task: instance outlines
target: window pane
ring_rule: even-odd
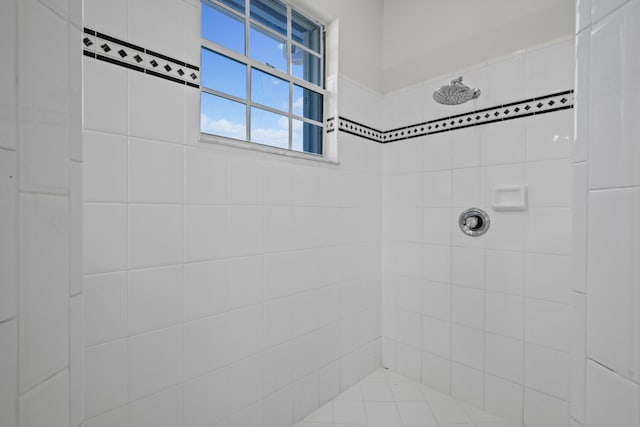
[[[246,65],[234,60],[204,48],[202,48],[202,64],[201,81],[203,86],[215,90],[241,98],[246,98]]]
[[[287,60],[285,52],[285,40],[275,37],[252,25],[251,29],[250,40],[250,52],[249,56],[268,65],[273,68],[278,69],[284,72],[288,72],[287,64]]]
[[[202,4],[201,23],[202,33],[202,37],[241,54],[245,54],[245,45],[244,20],[237,16],[219,7]]]
[[[293,45],[291,48],[292,62],[292,74],[297,77],[305,80],[316,85],[321,86],[321,77],[320,62],[319,58]]]
[[[251,141],[254,142],[281,148],[289,148],[289,121],[288,117],[254,107],[251,107]]]
[[[276,0],[251,0],[250,5],[250,18],[285,36],[287,35],[287,18],[286,5]]]
[[[292,39],[297,42],[315,51],[315,52],[320,53],[320,47],[321,27],[315,23],[299,14],[298,12],[292,10]]]
[[[239,12],[244,14],[245,8],[245,4],[244,0],[217,0],[224,4],[230,7]]]
[[[294,119],[293,122],[292,142],[293,144],[292,149],[298,151],[307,152],[317,154],[322,154],[322,127],[321,127]]]
[[[237,139],[246,140],[246,107],[244,104],[202,92],[201,97],[201,132],[214,135],[218,135]]]
[[[293,114],[317,121],[322,122],[323,120],[323,96],[320,94],[302,87],[294,85],[293,102]]]
[[[289,112],[289,82],[256,69],[252,69],[251,84],[251,101],[255,103],[259,103],[285,112]]]

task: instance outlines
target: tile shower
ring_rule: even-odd
[[[638,157],[632,141],[633,121],[616,122],[616,103],[599,89],[621,69],[627,81],[638,83],[637,49],[622,40],[635,40],[640,1],[579,0],[577,35],[500,57],[383,95],[346,76],[338,76],[338,112],[326,125],[338,139],[340,164],[321,163],[200,142],[197,67],[199,63],[199,1],[161,0],[151,15],[144,0],[84,1],[27,0],[2,4],[1,30],[6,49],[21,83],[16,90],[14,74],[0,74],[1,233],[0,296],[0,426],[105,427],[288,427],[452,425],[467,426],[637,426],[639,414],[637,328],[638,304],[623,304],[637,294],[637,231],[625,216],[613,217],[612,207],[637,213]],[[459,75],[483,92],[479,99],[452,108],[434,104],[430,93]],[[526,185],[529,205],[522,212],[492,209],[495,185]],[[481,237],[466,237],[458,228],[458,215],[468,207],[484,208],[492,218],[489,232]],[[187,67],[196,77],[137,69],[134,54]],[[624,95],[622,80],[616,83],[622,112],[634,111],[634,98]],[[618,135],[612,155],[602,142],[607,134]],[[119,47],[112,52],[96,53],[105,40]],[[608,276],[615,277],[615,296],[608,290]],[[127,61],[112,55],[126,47]],[[598,65],[605,54],[610,68]]]

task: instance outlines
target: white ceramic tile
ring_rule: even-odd
[[[523,409],[523,390],[522,386],[513,383],[491,375],[486,375],[485,388],[485,409],[492,413],[503,417],[508,420],[520,423],[522,419]]]
[[[431,425],[437,423],[427,403],[425,402],[398,402],[398,410],[402,420],[405,425],[416,425],[420,424]]]
[[[185,321],[197,319],[220,313],[226,310],[227,304],[227,276],[226,261],[215,261],[209,262],[187,264],[184,266],[185,276],[185,292],[184,296],[185,304]]]
[[[365,402],[366,411],[370,426],[381,427],[383,426],[388,427],[397,427],[402,426],[402,420],[395,403],[387,402]]]
[[[486,132],[486,157],[488,165],[511,163],[520,163],[525,160],[526,138],[526,123],[522,120],[511,120],[503,122],[496,123],[487,127]],[[499,78],[502,84],[505,76],[502,75]]]
[[[606,15],[613,11],[620,6],[626,2],[623,0],[603,1],[605,0],[591,0],[591,19],[594,23],[598,21]]]
[[[265,173],[265,164],[258,158],[246,155],[230,155],[228,161],[228,202],[232,205],[258,205],[263,203],[263,184]]]
[[[221,369],[195,379],[184,384],[184,427],[195,427],[205,425],[216,425],[216,423],[226,418],[229,414],[229,373],[227,369]]]
[[[423,201],[423,186],[428,185],[421,180],[422,174],[418,173],[407,173],[403,174],[391,175],[385,177],[383,181],[383,197],[385,202],[385,206],[392,207],[410,207],[421,206]]]
[[[522,252],[486,250],[486,290],[508,293],[514,295],[524,295],[525,277],[525,256]]]
[[[69,364],[69,408],[70,426],[77,426],[81,425],[84,419],[84,348],[83,341],[84,325],[83,321],[84,309],[84,295],[77,295],[71,298],[70,305],[70,339],[69,343],[70,347]]]
[[[573,175],[573,193],[572,216],[572,239],[573,243],[572,254],[572,264],[570,288],[577,291],[586,292],[587,280],[587,259],[588,237],[588,172],[586,163],[574,164]]]
[[[0,216],[2,220],[0,224],[0,234],[4,237],[0,242],[0,322],[17,315],[17,264],[16,249],[17,230],[16,207],[16,187],[17,183],[16,166],[16,152],[0,149],[0,184]]]
[[[456,399],[462,402],[468,403],[477,407],[484,407],[484,373],[480,370],[475,369],[456,363],[452,363],[451,378],[452,396]]]
[[[424,270],[424,278],[433,281],[444,283],[451,281],[451,248],[447,246],[423,245],[423,258],[424,262],[423,266]]]
[[[182,262],[183,258],[183,208],[179,206],[149,205],[129,205],[129,267],[142,267]]]
[[[570,359],[569,354],[531,344],[525,344],[525,386],[561,399],[565,401],[569,401],[570,391]]]
[[[262,354],[263,360],[263,394],[265,397],[273,393],[292,382],[293,378],[293,346],[292,342],[288,342],[269,349]]]
[[[591,29],[581,32],[576,35],[576,86],[574,94],[574,108],[575,112],[574,121],[574,133],[573,158],[575,162],[579,162],[586,161],[588,157],[589,130],[589,114],[590,108],[589,104],[590,98],[589,88],[590,84],[590,74],[589,69],[590,65],[591,37]],[[578,0],[578,8],[582,7],[585,3],[590,3],[591,0]],[[582,19],[578,15],[577,19]]]
[[[125,339],[87,349],[84,354],[84,364],[85,418],[90,418],[104,412],[126,404],[127,400],[127,348]]]
[[[182,60],[184,51],[183,42],[183,34],[182,3],[174,0],[163,0],[155,4],[156,13],[152,18],[149,13],[149,4],[142,0],[133,0],[128,3],[128,35],[131,42],[162,52],[169,56]],[[173,84],[165,81],[166,85]]]
[[[515,211],[496,211],[490,210],[489,213],[491,222],[488,232],[482,237],[486,238],[486,247],[492,249],[500,250],[521,251],[525,249],[526,231],[526,213]],[[465,234],[457,233],[463,236]]]
[[[141,399],[133,403],[129,407],[129,427],[169,427],[182,426],[182,414],[183,396],[182,387],[173,387],[146,398]]]
[[[290,161],[265,162],[264,177],[264,189],[263,200],[266,205],[291,205],[293,201],[293,182],[294,170],[293,165]]]
[[[271,252],[289,250],[293,249],[293,243],[295,238],[292,225],[293,219],[293,209],[290,207],[264,207],[264,252]]]
[[[243,306],[255,304],[262,301],[263,297],[263,280],[264,276],[263,269],[263,256],[252,256],[254,257],[237,258],[228,260],[228,308],[232,310]]]
[[[570,159],[558,160],[536,162],[531,162],[527,164],[527,168],[528,200],[531,207],[567,207],[571,206],[572,198],[572,163]]]
[[[572,40],[554,44],[550,46],[527,53],[527,93],[529,97],[539,96],[572,89],[574,81],[573,54],[573,38]]]
[[[83,90],[83,125],[85,129],[102,131],[125,136],[128,132],[129,111],[128,98],[128,77],[127,70],[102,61],[99,61],[85,57],[83,63],[83,79],[84,83]],[[113,10],[117,10],[118,5],[114,4]],[[92,5],[100,2],[92,1]],[[118,0],[119,4],[123,0]]]
[[[281,343],[293,337],[293,324],[294,302],[292,298],[287,297],[267,302],[264,305],[264,336],[265,346]]]
[[[533,116],[526,119],[527,133],[527,160],[532,161],[563,158],[570,158],[572,153],[573,129],[573,110],[568,110]]]
[[[68,364],[69,352],[69,284],[68,267],[69,263],[68,238],[69,234],[68,201],[67,197],[21,194],[19,201],[20,216],[19,239],[19,268],[20,286],[19,315],[20,328],[19,332],[20,390],[25,391],[57,372]]]
[[[443,393],[450,393],[450,374],[451,364],[450,360],[436,356],[426,352],[422,352],[422,382],[427,385]]]
[[[484,369],[484,349],[485,345],[484,338],[484,331],[456,325],[453,325],[452,332],[452,360],[456,361],[476,369]]]
[[[485,310],[486,316],[485,328],[489,332],[507,336],[518,339],[523,339],[524,329],[524,297],[486,291],[486,302]]]
[[[453,168],[461,168],[482,166],[486,164],[486,152],[484,136],[484,132],[479,132],[477,128],[469,128],[458,130],[453,140]]]
[[[187,206],[185,209],[185,243],[184,248],[186,261],[200,261],[224,258],[227,253],[227,240],[228,208],[220,206]]]
[[[397,330],[396,339],[402,343],[416,348],[420,348],[421,330],[421,314],[409,312],[404,310],[398,310],[397,315]]]
[[[569,352],[569,304],[564,304],[539,300],[527,299],[525,303],[526,314],[525,327],[525,341],[531,343],[537,344],[565,352]]]
[[[128,165],[129,201],[138,202],[180,203],[183,199],[184,154],[183,147],[177,145],[133,138],[129,138]]]
[[[126,269],[127,264],[127,216],[126,205],[120,204],[101,204],[85,203],[83,207],[83,237],[84,273],[106,272]]]
[[[525,425],[531,425],[543,427],[567,427],[569,424],[569,404],[563,401],[527,388],[525,388],[524,399],[524,417]]]
[[[526,255],[526,296],[529,297],[548,300],[556,302],[565,303],[569,303],[569,289],[571,281],[571,257],[554,255],[538,254],[531,253]]]
[[[84,280],[83,293],[85,309],[83,322],[84,332],[84,345],[90,346],[126,337],[127,278],[127,273],[116,273],[85,276]]]
[[[576,34],[592,23],[591,22],[591,6],[592,0],[576,0]]]
[[[178,143],[183,143],[184,123],[183,111],[184,105],[184,87],[169,81],[137,72],[133,71],[128,73],[129,85],[129,134],[136,137]],[[169,10],[160,8],[157,4],[154,10],[164,13]],[[167,48],[158,50],[168,53]],[[141,28],[136,24],[133,28]],[[130,37],[130,41],[134,42],[134,39]],[[148,43],[143,46],[150,47]],[[171,0],[168,0],[173,3],[178,3]]]
[[[83,192],[85,201],[108,202],[127,202],[127,181],[128,177],[127,164],[127,139],[123,136],[98,132],[86,131],[83,133],[84,145]]]
[[[423,172],[423,198],[424,206],[429,207],[447,207],[451,206],[452,200],[452,171],[448,170],[442,170],[444,171]]]
[[[128,339],[128,395],[129,401],[134,401],[140,398],[161,390],[171,385],[177,384],[182,378],[183,352],[183,331],[181,325],[136,336]]]
[[[182,266],[174,266],[130,271],[129,276],[127,303],[127,315],[128,335],[130,336],[153,330],[175,325],[182,322],[184,307],[183,299],[184,287]]]
[[[95,417],[91,418],[85,420],[84,425],[90,427],[128,427],[127,416],[127,409],[125,405],[117,409],[103,413]]]
[[[505,186],[516,186],[525,185],[527,182],[525,178],[526,169],[524,163],[516,163],[514,164],[500,165],[490,166],[486,168],[486,190],[485,203],[487,207],[492,206],[493,204],[495,189]]]
[[[263,427],[275,427],[283,425],[290,425],[294,422],[293,415],[293,386],[288,386],[272,394],[264,399],[263,404]]]
[[[7,427],[17,427],[16,410],[18,371],[18,362],[17,353],[15,350],[18,341],[17,320],[1,323],[0,326],[0,412],[3,418],[3,423],[6,423]]]
[[[263,330],[262,326],[263,312],[263,306],[261,304],[229,312],[228,315],[229,360],[238,360],[261,350]]]
[[[200,60],[201,48],[200,50],[201,33],[200,26],[201,22],[200,11],[200,4],[189,4],[185,1],[182,5],[183,29],[184,38],[183,47],[183,55],[181,59],[186,62],[192,64],[198,64]],[[198,92],[196,88],[193,92]]]
[[[635,23],[640,16],[640,5],[636,2],[629,2],[626,6],[603,19],[592,31],[591,41],[590,92],[590,104],[589,183],[592,188],[602,188],[635,185],[640,184],[640,173],[637,167],[640,155],[634,142],[639,129],[637,120],[638,110],[635,95],[626,88],[638,84],[640,77],[637,72],[638,62],[637,45],[626,41],[640,38],[640,31]],[[603,7],[620,5],[620,1],[606,2],[594,1],[592,5],[595,19],[602,15],[599,10]]]
[[[637,335],[638,313],[638,292],[636,284],[640,278],[636,260],[640,255],[639,250],[640,232],[633,222],[640,211],[640,190],[635,189],[590,192],[589,197],[589,232],[587,319],[587,342],[589,354],[600,362],[635,379],[639,378],[640,352],[640,343]]]
[[[480,249],[472,248],[452,247],[452,282],[453,284],[482,289],[484,288],[485,266],[485,255],[484,250]]]
[[[340,393],[340,362],[336,360],[320,370],[318,378],[319,382],[319,401],[322,406]]]
[[[423,211],[423,220],[424,242],[428,244],[445,245],[450,245],[452,228],[450,224],[452,214],[450,208],[425,208]]]
[[[585,423],[586,399],[586,365],[587,361],[586,356],[586,296],[573,291],[571,294],[571,307],[570,311],[571,319],[571,346],[570,350],[571,362],[570,372],[571,378],[571,416],[584,425]]]
[[[456,424],[467,423],[471,421],[470,417],[465,412],[461,403],[453,400],[446,400],[444,401],[440,401],[430,402],[429,404],[436,420],[441,424]]]
[[[312,374],[298,381],[294,385],[294,420],[298,420],[317,409],[319,404],[318,387],[318,379],[317,374]]]
[[[524,343],[520,340],[490,333],[486,333],[485,340],[486,351],[485,356],[485,368],[486,372],[519,384],[523,384],[524,356]]]
[[[529,210],[527,226],[527,250],[533,252],[537,252],[564,255],[570,255],[572,246],[571,235],[572,230],[571,221],[572,214],[570,209],[566,208],[533,208]]]
[[[452,203],[454,207],[478,207],[482,208],[484,206],[485,182],[485,167],[473,167],[464,169],[457,169],[453,171],[453,198]]]
[[[637,384],[631,382],[612,371],[592,361],[587,361],[587,389],[586,426],[611,425],[637,425],[640,421],[640,413],[639,402],[640,390]]]
[[[79,294],[82,290],[83,264],[83,255],[82,238],[83,221],[82,217],[83,209],[82,182],[83,184],[83,166],[81,162],[71,161],[69,165],[70,188],[69,199],[69,295],[73,296]]]
[[[228,341],[227,322],[227,317],[224,313],[219,315],[184,324],[184,374],[185,378],[193,378],[223,366],[228,360],[228,352],[227,345]]]
[[[98,1],[91,0],[84,3],[84,25],[94,30],[101,31],[113,36],[126,39],[127,33],[127,2],[124,0],[116,0],[108,4]]]
[[[450,320],[451,312],[451,285],[447,284],[432,282],[426,282],[423,287],[422,313],[427,316],[434,317],[444,320]]]
[[[229,208],[228,231],[228,252],[229,256],[243,256],[256,254],[261,252],[263,248],[263,209],[259,207],[234,207]]]
[[[396,285],[397,289],[396,293],[397,297],[397,304],[398,308],[412,312],[420,313],[422,308],[421,304],[423,299],[422,295],[422,291],[424,280],[408,277],[397,277]]]
[[[492,106],[525,99],[527,86],[526,83],[526,68],[527,64],[525,55],[521,53],[512,56],[500,61],[488,64],[487,69],[487,90],[482,92],[482,97],[486,96]],[[492,125],[486,130],[489,138],[489,129],[496,125]]]
[[[218,150],[207,150],[190,147],[185,148],[185,166],[184,170],[185,190],[185,202],[189,204],[223,204],[227,199],[227,166],[226,153]]]
[[[15,150],[17,143],[17,129],[16,125],[17,113],[17,99],[18,93],[16,85],[17,69],[17,57],[16,52],[18,48],[15,37],[18,23],[17,16],[17,3],[11,2],[6,2],[2,5],[1,14],[2,17],[0,23],[2,30],[2,41],[0,45],[0,49],[7,54],[6,62],[6,66],[0,73],[0,96],[1,100],[0,125],[0,146],[9,149]]]
[[[485,305],[484,296],[484,290],[463,287],[457,286],[453,286],[452,291],[452,319],[453,323],[478,329],[484,329],[484,309]]]
[[[65,427],[69,426],[69,408],[68,404],[69,388],[69,374],[68,370],[63,370],[45,381],[21,396],[18,403],[19,409],[19,425],[26,427],[48,426],[55,427]]]

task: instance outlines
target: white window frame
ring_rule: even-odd
[[[247,66],[246,91],[246,99],[240,98],[205,87],[201,83],[200,88],[201,93],[206,93],[241,103],[246,106],[246,136],[243,140],[202,132],[201,125],[199,130],[201,142],[221,142],[235,146],[297,157],[334,161],[326,157],[327,153],[327,139],[325,131],[327,108],[328,93],[326,89],[326,25],[302,11],[292,6],[288,2],[280,0],[287,8],[287,36],[283,35],[250,18],[250,0],[245,0],[245,13],[243,14],[216,0],[201,0],[202,5],[214,5],[245,21],[244,22],[246,56],[204,38],[200,33],[201,47],[228,57]],[[255,107],[287,117],[289,122],[288,149],[273,146],[251,141],[251,107]],[[251,68],[279,77],[289,83],[289,111],[285,112],[251,101]],[[287,63],[289,74],[252,58],[248,54],[250,50],[250,33],[252,25],[276,38],[284,39],[288,56]],[[323,113],[322,122],[293,114],[293,84],[322,95],[323,107]],[[292,14],[294,10],[320,27],[322,33],[320,39],[320,54],[306,47],[292,39]],[[321,128],[322,153],[317,153],[293,150],[293,120],[310,123]],[[291,45],[320,59],[320,77],[321,87],[291,74],[293,65],[291,57]],[[199,99],[199,108],[202,109],[202,101]]]

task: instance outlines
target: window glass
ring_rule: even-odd
[[[287,35],[287,18],[286,5],[276,0],[251,0],[250,5],[250,17],[257,22],[285,36]]]
[[[202,6],[201,21],[202,37],[241,54],[245,54],[245,39],[244,20],[238,16],[225,10],[221,7],[204,4]]]
[[[287,116],[274,113],[255,107],[251,107],[251,141],[262,144],[283,148],[289,148],[289,120]]]
[[[250,51],[249,56],[263,63],[272,68],[277,69],[286,73],[288,71],[287,64],[287,60],[285,50],[285,40],[277,37],[253,25],[252,24],[250,36]]]
[[[321,122],[323,121],[323,96],[320,94],[294,84],[293,101],[292,105],[293,109],[293,114],[306,118]]]
[[[284,111],[289,113],[289,83],[282,79],[276,77],[269,74],[253,68],[251,78],[251,101],[254,103],[259,103],[269,107]]]
[[[304,46],[315,51],[315,52],[320,53],[320,49],[321,27],[310,20],[304,17],[296,11],[292,11],[292,39]]]
[[[292,144],[292,149],[296,151],[306,152],[318,154],[322,154],[322,128],[313,124],[293,119],[292,122],[293,130],[292,135],[293,139]]]
[[[316,85],[321,86],[321,80],[320,59],[317,57],[293,45],[291,47],[292,69],[292,74],[297,77],[305,80]]]
[[[218,0],[222,3],[230,7],[239,12],[244,14],[245,8],[245,4],[244,0]]]
[[[202,64],[201,81],[202,85],[208,88],[234,96],[241,98],[246,98],[246,65],[222,55],[204,48],[202,48]]]
[[[246,106],[242,103],[237,102],[203,92],[201,95],[201,132],[206,134],[217,135],[238,139],[246,140]]]

